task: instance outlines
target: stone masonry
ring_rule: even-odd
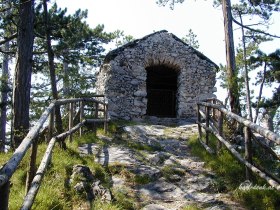
[[[148,35],[141,39],[135,40],[108,53],[105,58],[103,63],[97,75],[96,89],[98,94],[104,94],[105,98],[108,102],[109,117],[129,120],[142,118],[146,116],[148,99],[147,96],[147,87],[146,83],[147,77],[147,73],[146,68],[153,66],[165,66],[177,72],[176,113],[176,118],[184,118],[196,116],[196,102],[211,97],[215,97],[214,92],[216,91],[215,84],[216,71],[218,67],[204,55],[185,43],[173,34],[164,30]]]

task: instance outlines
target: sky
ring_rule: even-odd
[[[106,32],[112,32],[116,30],[120,30],[124,31],[125,35],[131,35],[136,39],[141,38],[156,31],[162,30],[166,30],[180,38],[184,37],[191,28],[196,35],[200,46],[198,50],[218,65],[226,63],[223,24],[223,17],[221,8],[213,8],[213,0],[187,0],[181,4],[176,4],[172,11],[168,5],[164,7],[157,5],[155,0],[68,0],[52,0],[52,2],[56,1],[59,7],[63,8],[67,7],[69,14],[74,13],[77,9],[88,10],[88,17],[87,21],[90,26],[94,27],[99,24],[104,24]],[[276,14],[272,19],[273,24],[267,32],[280,35],[280,14]],[[262,45],[262,49],[267,53],[273,52],[277,47],[280,48],[280,39]],[[240,31],[237,26],[234,26],[235,39],[235,46],[237,46],[238,38]],[[218,95],[226,95],[217,83]],[[273,93],[269,90],[268,95]]]

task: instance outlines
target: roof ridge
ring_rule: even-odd
[[[136,39],[117,48],[111,51],[105,56],[104,61],[103,63],[107,63],[112,60],[117,56],[123,51],[127,48],[131,48],[135,46],[140,42],[141,42],[154,35],[162,33],[167,33],[171,35],[175,40],[180,42],[192,49],[196,55],[200,58],[204,60],[206,60],[214,65],[216,68],[217,69],[219,68],[217,64],[216,64],[207,57],[202,53],[188,44],[183,41],[175,35],[172,33],[170,33],[166,30],[160,30],[147,35],[139,39]]]

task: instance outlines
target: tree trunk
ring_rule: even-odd
[[[33,49],[34,37],[34,0],[20,0],[19,13],[18,38],[17,45],[18,43],[17,60],[16,67],[15,71],[13,93],[13,118],[14,132],[13,141],[16,147],[20,144],[22,140],[27,133],[29,128],[29,116],[30,94],[31,82]]]
[[[231,1],[229,0],[222,0],[223,11],[224,21],[224,26],[225,38],[226,50],[227,72],[228,88],[229,100],[231,111],[239,115],[240,115],[241,111],[240,112],[239,96],[238,89],[237,76],[235,60],[234,42],[233,37],[232,21],[231,6]]]
[[[259,108],[261,107],[259,107],[262,95],[263,89],[263,87],[265,80],[267,68],[267,64],[265,61],[264,67],[264,71],[263,76],[260,87],[258,98],[256,108],[254,122],[255,124],[257,121],[258,116],[259,112]]]
[[[262,117],[260,121],[261,122],[261,126],[271,131],[274,131],[273,119],[275,114],[276,113],[271,110],[267,109],[263,109]],[[269,146],[273,147],[275,144],[273,142],[269,141],[266,140],[266,142]]]
[[[8,66],[9,60],[9,56],[6,54],[5,53],[3,57],[2,70],[1,90],[1,106],[0,127],[0,152],[4,152],[5,148],[6,136],[6,132],[7,114],[7,106],[9,87],[8,88],[9,69],[9,64]],[[9,51],[9,42],[6,42],[4,46],[5,50],[5,51]]]
[[[67,61],[65,60],[63,60],[63,70],[64,74],[63,83],[63,92],[65,97],[68,98],[70,94],[69,87],[69,66]]]
[[[273,131],[274,130],[273,125],[273,121],[274,113],[268,109],[262,109],[264,110],[262,114],[261,125],[263,127],[271,131]]]
[[[26,182],[25,194],[27,194],[29,189],[30,189],[31,185],[33,179],[36,174],[36,164],[37,154],[38,142],[38,138],[36,138],[33,142],[31,147],[31,151],[29,165],[29,169],[27,173]]]
[[[245,71],[244,73],[246,92],[246,100],[247,116],[248,114],[247,119],[253,121],[252,112],[251,102],[250,93],[249,79],[248,74],[247,57],[246,50],[245,35],[244,30],[242,17],[240,12],[239,11],[239,15],[241,23],[242,39],[243,53],[244,71]]]
[[[55,100],[59,99],[57,88],[55,71],[54,60],[54,53],[51,45],[51,41],[49,25],[48,17],[47,0],[45,0],[43,1],[44,13],[44,17],[46,32],[46,40],[48,56],[48,62],[49,66],[51,83],[52,95]],[[58,133],[58,134],[63,132],[63,128],[61,115],[59,106],[56,106],[55,109],[55,115],[56,129]],[[62,148],[66,148],[66,146],[63,140],[59,143]]]

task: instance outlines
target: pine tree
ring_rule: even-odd
[[[108,43],[114,38],[114,34],[104,32],[104,25],[98,25],[94,28],[91,28],[85,21],[87,17],[87,11],[78,10],[73,14],[67,15],[67,9],[58,8],[56,4],[52,4],[48,11],[49,32],[51,39],[51,46],[54,58],[55,78],[51,80],[56,84],[58,97],[68,98],[71,97],[82,97],[91,96],[94,91],[94,85],[95,81],[94,74],[94,69],[101,64],[103,58],[104,44]],[[43,24],[44,22],[43,9],[40,3],[36,8],[36,15],[37,19],[36,24],[36,32],[35,49],[36,53],[34,58],[35,62],[34,72],[41,82],[33,84],[32,93],[32,109],[36,111],[32,113],[34,118],[38,118],[42,109],[53,97],[50,93],[50,90],[48,65],[46,54],[47,50],[45,28]]]
[[[16,67],[15,72],[13,90],[13,122],[14,132],[13,141],[15,144],[15,148],[19,145],[27,133],[29,128],[29,112],[30,98],[31,78],[33,58],[34,29],[34,0],[19,0],[19,21],[18,25],[17,56]]]
[[[2,57],[3,62],[2,63],[1,88],[1,100],[0,135],[0,146],[4,151],[4,145],[12,142],[7,139],[9,133],[6,128],[8,121],[11,121],[11,114],[12,89],[12,85],[11,81],[13,80],[10,75],[10,63],[12,63],[15,58],[17,43],[16,45],[17,31],[17,27],[16,23],[18,19],[18,8],[13,1],[0,1],[0,38],[1,36],[0,45],[0,50]]]
[[[189,28],[188,34],[186,34],[186,36],[182,38],[182,42],[183,41],[187,44],[196,49],[200,48],[199,47],[199,43],[197,39],[197,35],[195,34],[194,33],[191,28],[190,30]]]

